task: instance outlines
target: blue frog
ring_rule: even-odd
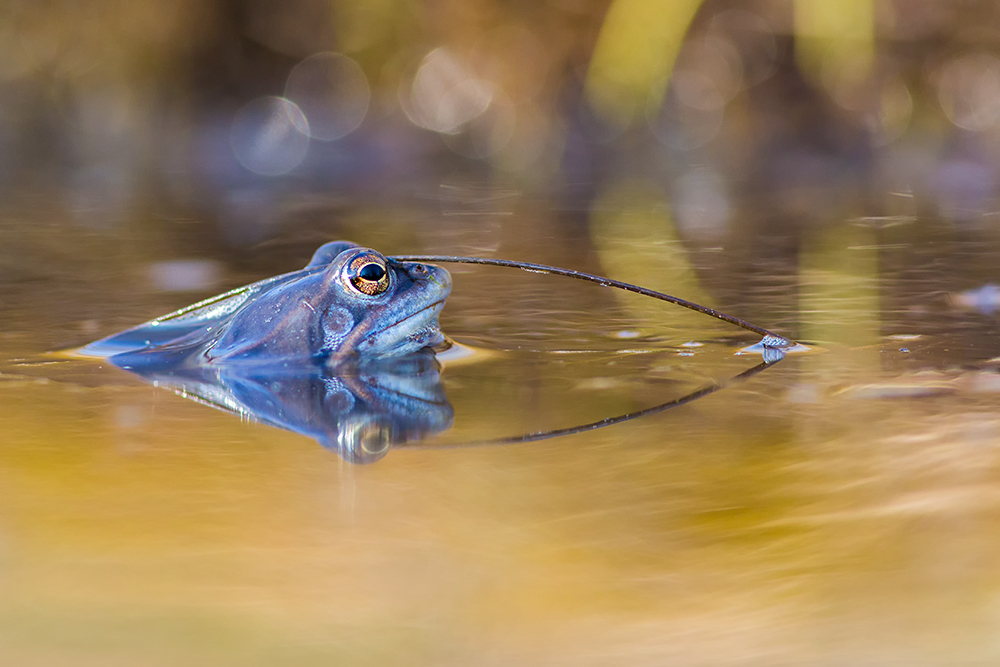
[[[321,246],[304,269],[258,282],[227,292],[87,345],[79,350],[82,355],[102,357],[127,370],[155,370],[197,366],[270,365],[277,363],[309,363],[333,368],[346,363],[403,356],[425,348],[447,344],[437,320],[452,286],[449,272],[436,266],[391,260],[374,250],[341,240]]]

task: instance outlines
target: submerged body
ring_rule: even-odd
[[[201,302],[83,347],[80,354],[105,358],[124,368],[168,368],[208,364],[215,366],[287,363],[312,363],[333,367],[349,362],[400,356],[445,343],[437,318],[452,287],[448,271],[435,266],[389,260],[376,251],[347,242],[333,242],[320,247],[304,269],[249,285]]]

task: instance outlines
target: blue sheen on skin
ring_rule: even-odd
[[[255,283],[209,299],[83,347],[80,354],[105,358],[123,368],[164,368],[208,364],[216,366],[310,362],[332,366],[346,362],[401,356],[444,343],[437,319],[451,288],[450,274],[442,268],[414,263],[390,261],[376,251],[339,240],[320,247],[304,269]],[[385,274],[379,284],[359,279],[359,268],[374,263],[383,270],[368,269],[364,275]]]

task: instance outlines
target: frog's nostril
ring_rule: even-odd
[[[427,272],[427,268],[422,264],[415,264],[412,268],[413,273],[420,275],[425,275]]]

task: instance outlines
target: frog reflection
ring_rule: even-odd
[[[345,363],[401,356],[447,342],[438,325],[438,316],[452,287],[448,271],[435,266],[390,260],[373,250],[340,240],[320,247],[304,269],[254,283],[198,303],[83,347],[80,354],[110,359],[116,365],[133,370],[203,365],[220,366],[272,365],[276,363],[308,363],[333,368]]]
[[[455,416],[440,383],[439,366],[431,350],[424,350],[405,356],[362,363],[343,364],[334,369],[308,363],[292,364],[215,365],[204,364],[173,369],[134,366],[130,369],[155,385],[171,389],[184,396],[240,416],[311,437],[352,463],[369,463],[381,459],[391,447],[422,439],[449,428]]]

